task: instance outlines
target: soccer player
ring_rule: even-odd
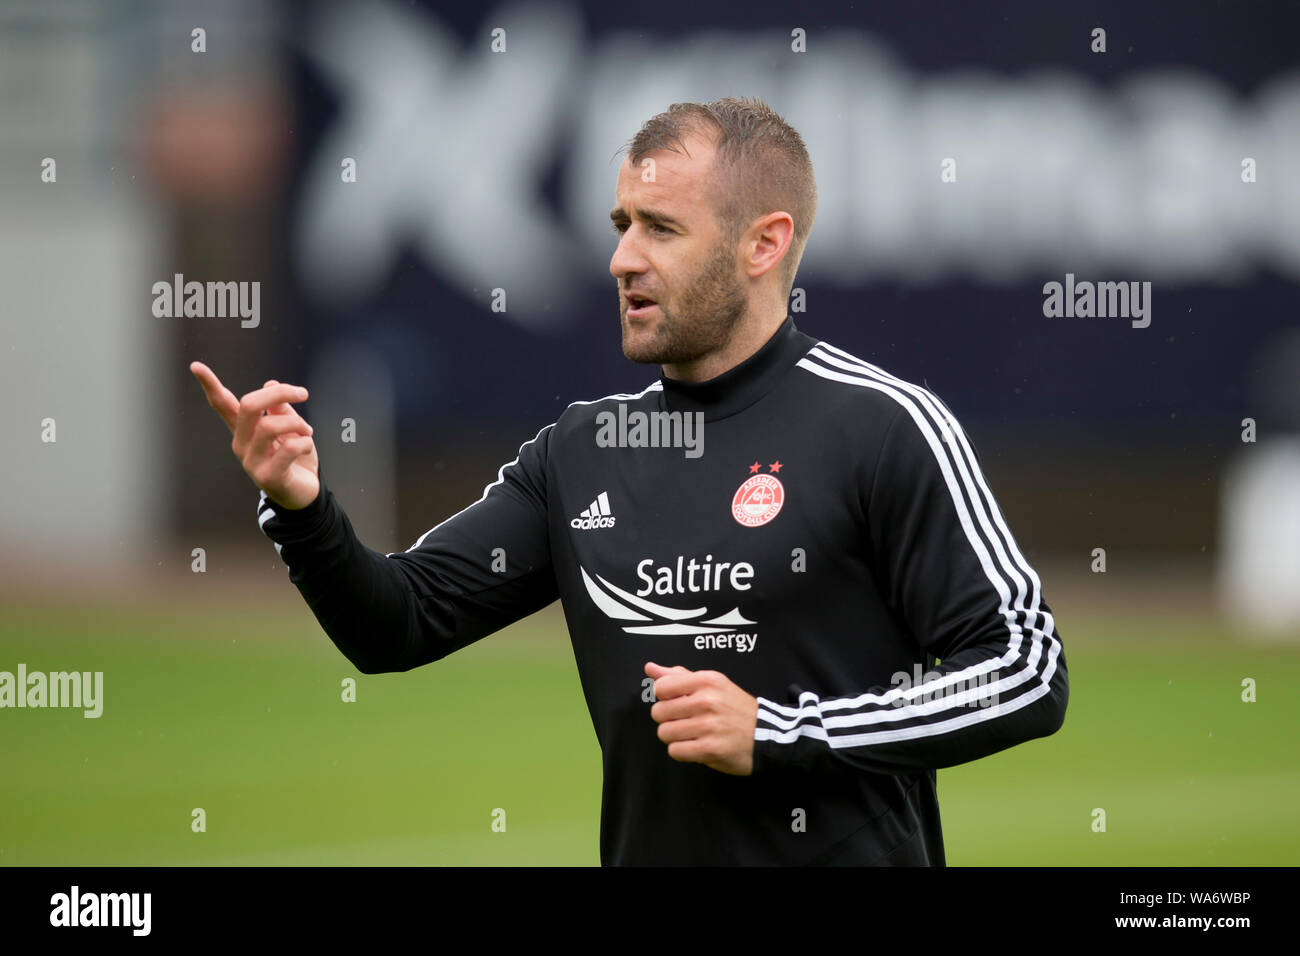
[[[636,133],[619,173],[611,219],[619,238],[609,268],[619,285],[623,350],[632,361],[660,365],[661,375],[641,391],[574,403],[521,447],[473,504],[427,531],[407,551],[382,555],[363,546],[322,477],[309,425],[294,409],[307,390],[273,381],[237,400],[201,362],[190,367],[233,434],[232,448],[261,492],[257,518],[325,632],[362,673],[402,671],[435,661],[560,599],[604,763],[600,854],[604,864],[945,864],[934,772],[1058,730],[1069,698],[1066,663],[1051,611],[989,488],[967,433],[935,394],[797,330],[785,307],[817,207],[812,165],[799,134],[759,101],[730,98],[707,104],[675,104]]]

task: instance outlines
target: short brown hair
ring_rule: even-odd
[[[794,236],[781,266],[787,299],[816,213],[817,197],[812,163],[801,135],[770,107],[756,98],[729,97],[706,103],[673,103],[667,110],[648,119],[626,146],[631,163],[638,164],[647,153],[663,149],[684,153],[684,137],[691,133],[713,130],[717,155],[714,169],[715,211],[732,244],[738,241],[742,232],[758,217],[777,210],[789,212],[793,220]]]

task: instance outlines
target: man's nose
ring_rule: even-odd
[[[628,275],[646,271],[646,263],[634,240],[630,238],[631,227],[622,234],[610,261],[609,271],[615,279],[621,279]]]

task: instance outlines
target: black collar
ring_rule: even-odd
[[[743,362],[714,378],[701,382],[685,382],[660,375],[663,392],[663,401],[668,411],[704,412],[706,421],[714,421],[737,413],[760,399],[772,389],[779,378],[816,344],[816,340],[798,331],[788,314],[783,323],[760,349]]]

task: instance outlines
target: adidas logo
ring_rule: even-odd
[[[616,519],[612,516],[607,493],[602,491],[592,503],[570,522],[571,527],[577,530],[588,530],[614,527]]]

